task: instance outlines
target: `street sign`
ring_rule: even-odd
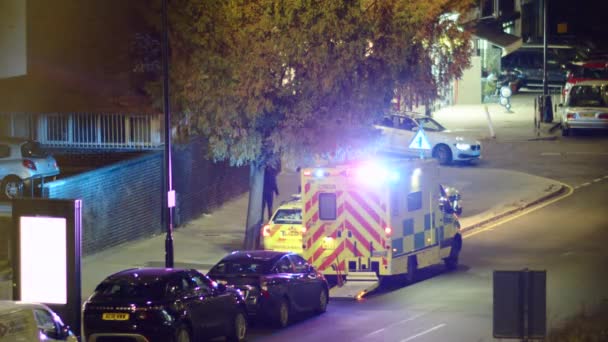
[[[522,271],[494,271],[493,280],[493,337],[503,339],[509,338],[518,339],[543,339],[546,334],[546,271],[531,271],[526,269]]]
[[[429,150],[431,149],[431,145],[430,145],[422,127],[417,131],[417,133],[412,140],[409,145],[409,149]]]

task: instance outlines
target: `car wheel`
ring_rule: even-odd
[[[320,292],[318,306],[315,310],[316,315],[317,314],[321,314],[327,311],[328,297],[327,291],[324,287]]]
[[[286,327],[289,323],[290,315],[290,308],[289,303],[287,299],[283,299],[277,308],[275,320],[276,325],[281,328],[282,328]]]
[[[230,331],[227,337],[227,341],[232,342],[241,342],[246,340],[247,331],[248,327],[248,323],[245,314],[240,310],[234,317],[233,321],[230,328]]]
[[[461,235],[456,235],[452,244],[452,245],[449,258],[444,259],[445,267],[446,265],[447,270],[451,271],[457,269],[459,260],[459,253],[462,247],[462,240],[460,236]]]
[[[408,257],[408,266],[407,279],[408,283],[412,283],[415,281],[417,272],[417,260],[415,256],[412,256]]]
[[[190,342],[192,341],[190,329],[187,326],[183,325],[176,330],[175,335],[174,341],[177,342]]]
[[[452,162],[452,153],[448,146],[442,144],[436,147],[434,155],[438,160],[441,165],[446,165]]]
[[[2,180],[1,187],[1,193],[4,198],[10,199],[20,197],[23,195],[23,181],[19,177],[10,175],[6,177]]]

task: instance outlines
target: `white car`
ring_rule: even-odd
[[[567,94],[564,104],[560,104],[561,110],[561,131],[563,136],[567,136],[574,133],[574,130],[591,129],[608,129],[608,81],[585,81],[574,84]]]
[[[59,175],[60,170],[55,159],[46,151],[41,146],[37,141],[30,140],[26,138],[0,137],[0,198],[4,197],[9,199],[22,196],[24,191],[24,186],[32,190],[34,186],[34,182],[41,182],[52,177]]]
[[[382,137],[379,150],[387,152],[412,157],[418,157],[422,155],[426,158],[437,158],[442,166],[457,161],[469,161],[478,160],[481,156],[481,143],[476,139],[449,131],[431,117],[415,113],[407,114],[394,114],[385,117],[383,121],[374,126],[382,131]]]
[[[68,326],[64,325],[61,319],[54,311],[44,304],[20,302],[0,300],[0,342],[24,342],[43,341],[48,342],[55,341],[78,342],[77,338],[71,331]]]

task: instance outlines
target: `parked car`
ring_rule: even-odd
[[[83,312],[83,335],[87,342],[118,340],[125,341],[161,341],[188,342],[220,336],[226,336],[229,341],[245,341],[248,326],[244,300],[240,292],[218,284],[194,269],[150,268],[136,268],[119,272],[108,277],[100,283],[84,305]]]
[[[57,341],[78,342],[77,338],[70,329],[53,310],[44,304],[2,300],[0,303],[0,342],[8,342],[25,341],[30,342],[37,341],[46,342]]]
[[[481,158],[481,143],[473,138],[451,132],[436,121],[430,117],[415,113],[409,113],[405,114],[395,114],[385,117],[383,121],[374,127],[382,130],[383,137],[380,148],[381,150],[391,153],[401,154],[413,157],[418,157],[422,151],[426,157],[433,157],[438,159],[441,164],[449,164],[455,161],[472,161]],[[423,130],[429,146],[415,146],[421,148],[411,148],[410,146],[420,130]]]
[[[608,81],[608,59],[602,59],[600,60],[590,60],[574,62],[570,63],[567,68],[568,70],[566,83],[563,92],[564,98],[572,87],[572,86],[582,81],[599,80]]]
[[[561,131],[563,136],[567,136],[574,133],[575,130],[590,129],[608,129],[608,81],[584,81],[574,84],[566,96],[565,103],[559,105],[561,108]]]
[[[302,203],[298,195],[297,197],[280,205],[275,212],[267,224],[263,226],[261,233],[261,245],[263,249],[277,251],[290,251],[299,254],[302,250],[302,237],[303,233],[302,214]]]
[[[217,263],[207,275],[221,283],[243,290],[245,294],[247,309],[250,316],[269,320],[279,327],[284,327],[288,325],[293,313],[311,311],[320,314],[326,311],[329,299],[329,287],[325,277],[306,262],[300,255],[289,252],[265,251],[258,250],[254,251],[237,251],[226,256]]]
[[[24,187],[33,187],[36,181],[43,181],[60,174],[60,170],[55,159],[46,151],[42,147],[39,142],[23,138],[18,138],[10,137],[8,138],[0,138],[0,196],[8,199],[18,197],[23,195]]]

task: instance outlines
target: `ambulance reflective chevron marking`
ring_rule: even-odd
[[[332,167],[304,169],[301,173],[303,210],[302,217],[306,228],[303,237],[303,256],[313,265],[326,275],[347,274],[365,274],[365,279],[369,280],[369,275],[385,276],[414,272],[410,267],[422,268],[444,261],[453,265],[457,260],[462,245],[457,220],[453,219],[452,214],[443,211],[448,205],[439,206],[438,163],[434,160],[391,160],[375,165],[367,163],[356,163]]]

